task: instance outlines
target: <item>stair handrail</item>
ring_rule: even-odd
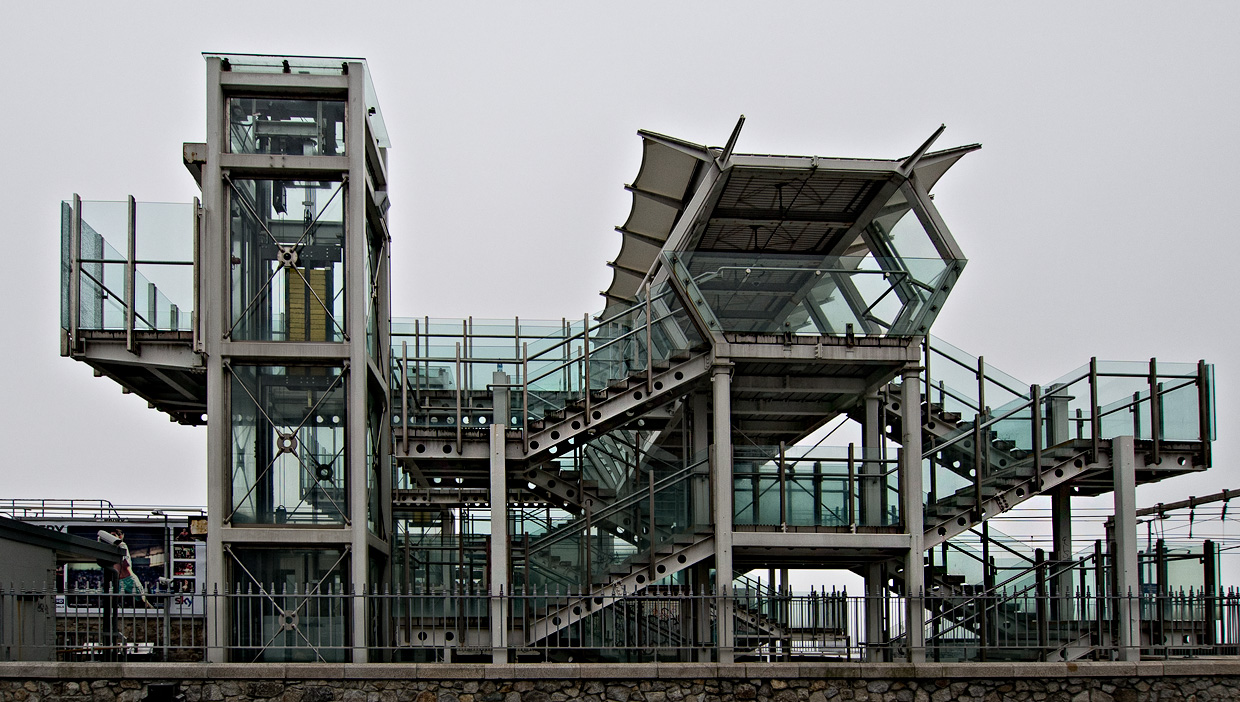
[[[991,543],[1008,552],[1026,562],[1031,564],[1036,562],[1027,555],[1022,554],[1001,541],[993,538],[989,538]],[[982,562],[981,555],[967,549],[951,540],[945,542],[947,547],[967,556],[979,562]],[[974,529],[968,529],[970,533],[978,534]]]
[[[943,358],[977,375],[977,367],[978,358],[972,356],[963,350],[936,336],[929,335],[929,348]],[[985,376],[988,381],[1018,397],[1023,396],[1027,389],[1013,389],[992,376]],[[973,363],[967,364],[942,349],[945,345],[968,357]],[[994,369],[1015,380],[1015,378],[999,369]],[[966,402],[971,401],[964,398],[956,398]]]
[[[596,318],[595,324],[590,325],[583,325],[583,331],[565,336],[559,341],[543,349],[528,357],[528,360],[537,360],[543,355],[561,347],[574,340],[581,338],[588,339],[591,331],[598,330],[636,311],[645,311],[647,304],[647,300],[641,300],[603,319]],[[675,293],[670,287],[650,297],[649,303]],[[639,330],[636,327],[625,334],[627,335]],[[671,314],[663,316],[660,321]],[[644,332],[644,326],[640,330]]]
[[[977,428],[984,430],[997,423],[1005,420],[1015,415],[1024,409],[1033,407],[1034,400],[1031,399],[1011,409],[1004,413],[982,422]],[[922,456],[923,460],[932,457],[933,454],[973,436],[973,431],[962,433],[940,444],[936,444],[931,448],[923,452]],[[1040,400],[1045,402],[1045,397]]]
[[[982,594],[966,595],[958,595],[966,601],[954,605],[934,615],[925,622],[929,625],[943,619],[949,619],[953,622],[950,627],[939,632],[940,636],[964,625],[970,617],[964,617],[959,621],[950,616],[967,607],[976,605],[980,599],[984,607],[996,608],[1005,603],[1021,597],[1027,597],[1030,590],[1034,590],[1038,587],[1036,583],[1010,591],[1004,590],[1003,586],[1040,568],[1047,569],[1046,581],[1082,567],[1095,560],[1092,554],[1077,560],[1063,561],[1042,561],[990,589],[984,590]]]
[[[648,491],[635,491],[597,512],[591,513],[590,525],[584,517],[578,518],[567,524],[577,523],[572,527],[566,526],[552,534],[546,534],[537,541],[531,543],[527,553],[533,553],[551,546],[597,522],[649,498]],[[657,493],[694,475],[696,468],[708,460],[704,457],[689,465],[654,482],[654,492]],[[654,539],[655,535],[651,533],[650,538]]]
[[[537,375],[529,377],[524,381],[527,388],[531,383],[542,379],[582,361],[583,356],[571,357],[557,364]],[[593,347],[592,353],[596,353],[632,336],[644,333],[646,329],[642,326],[633,328],[598,345]],[[561,342],[541,351],[525,359],[526,362],[538,360],[540,355],[551,350],[572,342],[592,330],[598,329],[601,324],[592,327],[585,332],[568,337]],[[670,312],[651,321],[652,324],[660,323],[674,316],[674,312]],[[589,343],[588,337],[583,339],[584,343]]]
[[[1085,370],[1065,378],[1058,379],[1048,386],[1049,390],[1040,397],[1028,399],[1015,405],[1011,405],[978,425],[978,429],[985,430],[998,423],[1011,418],[1024,410],[1033,408],[1035,402],[1048,403],[1062,390],[1084,380],[1090,384],[1092,395],[1096,398],[1097,378],[1123,377],[1134,378],[1151,378],[1151,387],[1136,393],[1132,397],[1118,400],[1106,405],[1097,404],[1091,411],[1091,423],[1100,428],[1102,418],[1137,406],[1191,386],[1199,386],[1203,382],[1200,375],[1189,375],[1155,372],[1155,365],[1151,362],[1151,371],[1147,374]],[[923,459],[929,458],[935,453],[968,439],[973,433],[965,431],[952,438],[931,446],[923,452]],[[1159,377],[1184,381],[1164,387],[1158,381]],[[1156,438],[1161,440],[1162,426],[1150,428]],[[953,397],[968,404],[969,400],[959,397],[952,393]],[[1207,408],[1199,408],[1199,413],[1207,412]],[[1113,438],[1096,435],[1096,439]],[[1203,441],[1207,441],[1209,437],[1198,437]],[[1096,361],[1090,365],[1096,367]]]

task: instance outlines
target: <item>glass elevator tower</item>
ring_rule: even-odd
[[[207,143],[187,146],[187,161],[200,158],[202,196],[199,312],[207,379],[210,550],[207,564],[213,586],[247,595],[229,600],[234,628],[212,630],[211,650],[238,660],[366,659],[366,643],[376,632],[362,597],[353,605],[318,606],[317,595],[360,589],[385,580],[389,555],[389,461],[387,361],[390,324],[385,129],[364,60],[207,54]]]

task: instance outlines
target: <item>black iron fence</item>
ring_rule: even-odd
[[[596,661],[600,662],[713,661],[728,653],[736,660],[907,660],[911,653],[931,661],[1113,659],[1119,655],[1121,620],[1130,615],[1137,623],[1132,640],[1143,657],[1240,656],[1240,589],[1211,594],[1199,590],[1126,596],[1098,595],[1087,591],[1043,597],[1031,592],[867,597],[834,592],[787,595],[743,588],[718,593],[670,587],[583,593],[550,589],[516,594],[475,591],[344,591],[337,587],[268,587],[222,592],[128,594],[0,586],[0,660],[114,660],[276,662],[340,662],[365,659],[374,662]],[[925,619],[924,644],[907,634],[911,614]]]

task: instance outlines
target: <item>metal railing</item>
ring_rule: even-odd
[[[575,660],[608,662],[707,661],[729,648],[737,660],[904,660],[910,656],[906,643],[908,613],[921,606],[929,613],[939,606],[937,597],[855,596],[840,592],[786,594],[742,588],[707,591],[675,586],[650,587],[632,593],[618,589],[605,597],[612,601],[547,637],[526,637],[525,628],[581,594],[552,588],[512,594],[473,589],[347,591],[339,586],[255,586],[228,592],[124,594],[7,586],[0,589],[0,644],[14,660],[201,661],[220,658],[237,662],[350,661],[362,650],[371,662],[437,661],[462,662],[490,661],[497,649],[513,661]],[[1199,590],[1142,595],[1102,595],[1086,590],[1054,595],[1054,607],[1042,593],[1024,592],[1018,607],[1006,592],[975,596],[947,627],[927,616],[924,656],[931,661],[1110,659],[1116,657],[1119,614],[1136,611],[1143,657],[1240,656],[1240,589],[1212,593]],[[736,620],[734,641],[718,641],[718,612],[733,612]],[[351,639],[355,612],[366,612],[367,642],[355,644]],[[498,612],[507,621],[507,630],[492,642],[502,623],[491,621]],[[223,630],[215,644],[212,629]]]

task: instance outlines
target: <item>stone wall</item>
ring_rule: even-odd
[[[20,664],[0,664],[0,702],[161,702],[177,691],[185,702],[568,702],[725,702],[732,700],[763,702],[923,702],[1027,700],[1039,702],[1204,702],[1240,699],[1240,661],[1192,661],[1158,663],[1000,664],[754,665],[545,666],[337,665]]]

